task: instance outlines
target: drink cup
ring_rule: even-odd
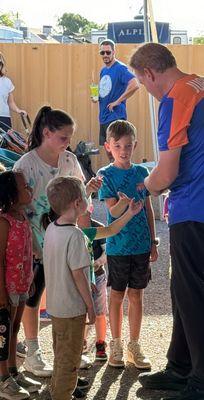
[[[90,87],[91,99],[94,101],[98,101],[99,97],[99,86],[96,84],[91,84]]]

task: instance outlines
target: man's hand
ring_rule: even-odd
[[[93,306],[89,306],[91,307],[88,307],[87,311],[88,315],[88,322],[85,324],[90,325],[91,325],[95,323],[96,316],[95,313]]]
[[[120,104],[120,103],[117,102],[119,101],[114,101],[116,102],[109,103],[107,107],[111,113],[113,110],[113,108]]]
[[[100,176],[98,176],[94,178],[91,178],[89,182],[86,185],[86,191],[88,198],[89,196],[92,192],[97,192],[100,188],[102,184],[102,177]]]

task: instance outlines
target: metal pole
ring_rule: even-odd
[[[149,29],[148,12],[147,0],[144,0],[143,5],[144,21],[144,34],[145,42],[149,42],[150,40]]]
[[[155,101],[152,95],[150,93],[149,95],[149,102],[150,116],[152,135],[152,141],[153,147],[154,161],[157,162],[159,157],[159,153],[157,137],[156,117],[155,108]],[[144,34],[145,42],[150,42],[151,40],[149,27],[148,10],[153,11],[153,8],[148,7],[149,3],[148,4],[148,0],[144,0],[143,2],[144,22]],[[160,219],[162,219],[163,201],[160,195],[158,199],[159,201],[159,209]]]

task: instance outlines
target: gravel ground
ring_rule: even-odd
[[[168,243],[168,230],[165,222],[157,221],[157,235],[161,240],[161,244],[159,250],[159,258],[157,262],[152,265],[152,280],[145,292],[143,326],[142,324],[141,340],[142,346],[145,352],[152,361],[152,370],[157,370],[161,369],[165,366],[166,360],[165,356],[170,339],[172,322],[169,289],[169,266]],[[87,376],[90,380],[91,385],[86,398],[89,400],[134,400],[132,399],[157,400],[161,399],[165,392],[155,391],[149,391],[142,389],[137,379],[138,375],[138,370],[134,367],[128,364],[124,370],[108,367],[107,363],[96,362],[88,371],[81,371],[81,376]],[[45,358],[52,363],[53,358],[51,334],[51,324],[43,322],[40,327],[40,335],[42,348]],[[39,399],[46,400],[50,399],[48,388],[49,388],[49,380],[42,380],[43,385],[42,389],[38,395],[33,395],[32,399]],[[124,309],[123,336],[124,342],[124,347],[126,348],[128,340],[127,303],[125,300]],[[95,200],[95,218],[104,222],[105,218],[103,205]],[[94,362],[94,345],[95,337],[94,328],[92,327],[89,334],[89,355]],[[110,331],[108,327],[107,342],[109,342],[110,336]]]

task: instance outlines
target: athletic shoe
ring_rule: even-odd
[[[107,343],[106,345],[105,341],[99,340],[100,341],[96,342],[96,355],[95,359],[101,361],[106,361],[107,359],[107,355],[106,351]]]
[[[49,377],[52,375],[53,369],[49,364],[44,361],[42,357],[41,351],[42,350],[38,349],[30,356],[28,356],[26,357],[24,365],[26,370],[32,373],[36,376],[41,377]]]
[[[24,389],[17,384],[15,380],[12,376],[9,376],[5,381],[1,381],[0,384],[0,397],[4,399],[11,400],[21,400],[26,399],[30,397],[29,392]]]
[[[141,370],[147,369],[151,369],[151,364],[149,359],[145,356],[141,350],[140,344],[135,340],[133,340],[128,343],[127,356],[127,361],[130,363],[134,364],[138,369],[143,369]]]
[[[76,387],[73,393],[74,399],[81,399],[85,397],[86,395],[82,390],[77,387]]]
[[[25,358],[27,354],[27,347],[24,341],[21,342],[21,341],[17,343],[16,353],[18,357],[23,358]]]
[[[195,388],[190,385],[187,385],[185,389],[182,391],[176,396],[168,397],[163,398],[163,400],[203,400],[204,398],[204,389],[200,390],[202,389]]]
[[[40,311],[40,321],[43,322],[49,322],[51,321],[51,317],[50,316],[45,309],[44,311]]]
[[[88,368],[92,367],[92,363],[89,358],[89,357],[83,354],[82,353],[80,365],[80,369],[90,369]]]
[[[24,374],[19,372],[16,376],[13,376],[13,377],[19,386],[20,386],[26,390],[30,393],[33,393],[38,391],[41,387],[41,383],[30,378],[25,376]]]
[[[83,389],[81,390],[86,389],[90,386],[88,379],[87,381],[87,379],[78,377],[77,384],[77,388],[79,389]]]
[[[165,369],[155,373],[148,373],[140,374],[138,378],[138,379],[141,384],[145,389],[162,390],[180,390],[184,389],[187,384],[188,380],[188,378],[187,377],[183,377],[177,374],[173,370],[169,369]]]
[[[124,368],[125,364],[124,365],[123,352],[123,348],[122,343],[120,338],[114,338],[110,343],[110,353],[109,362],[108,360],[109,366],[110,366],[118,368]]]

